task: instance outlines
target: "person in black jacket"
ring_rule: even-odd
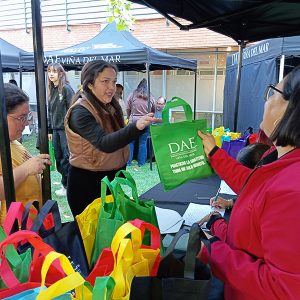
[[[62,185],[61,189],[55,192],[57,196],[66,196],[66,191],[68,178],[69,160],[69,153],[65,131],[64,124],[64,118],[71,102],[74,92],[67,79],[65,69],[58,63],[54,63],[49,65],[47,69],[48,77],[48,110],[49,132],[49,139],[52,140],[55,154],[56,166],[58,172],[60,173],[62,177],[61,181]]]

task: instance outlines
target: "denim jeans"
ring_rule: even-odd
[[[135,144],[138,140],[139,145],[138,150],[138,164],[139,166],[143,166],[146,162],[147,158],[147,141],[149,134],[149,127],[146,127],[143,134],[139,137],[139,139],[131,143],[130,144],[130,155],[127,165],[131,165],[133,159]]]

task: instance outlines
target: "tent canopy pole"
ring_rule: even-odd
[[[1,107],[0,112],[0,134],[1,140],[0,147],[0,151],[2,167],[2,174],[6,175],[1,177],[3,178],[4,191],[6,202],[7,210],[11,203],[15,201],[15,194],[14,183],[12,163],[11,158],[10,145],[8,127],[7,118],[7,114],[5,102],[4,86],[2,69],[1,52],[0,54],[0,96],[1,104],[0,102]]]
[[[195,70],[194,85],[194,117],[193,115],[195,121],[196,118],[196,105],[197,89],[197,70]]]
[[[43,49],[42,30],[42,21],[41,14],[40,1],[31,0],[32,14],[33,43],[34,51],[35,74],[36,84],[37,107],[38,115],[39,132],[40,150],[41,153],[49,153],[48,144],[47,121],[46,95],[45,86],[44,61]],[[44,203],[49,199],[51,199],[51,192],[50,169],[48,165],[43,173],[42,182],[42,198]]]
[[[238,113],[239,107],[240,89],[241,72],[242,64],[243,50],[245,47],[245,43],[244,41],[240,41],[239,44],[239,56],[237,73],[236,86],[235,102],[234,119],[234,127],[233,131],[235,132],[237,131]]]

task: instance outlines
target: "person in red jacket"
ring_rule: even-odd
[[[205,261],[210,257],[213,274],[224,282],[224,291],[225,299],[234,300],[243,300],[300,299],[300,244],[298,223],[299,217],[300,189],[300,124],[299,120],[300,112],[300,65],[275,86],[269,85],[266,91],[263,119],[260,126],[276,147],[277,155],[273,161],[258,166],[253,170],[242,165],[216,146],[214,139],[210,134],[198,132],[198,135],[202,138],[205,152],[209,158],[211,165],[221,178],[239,195],[232,211],[228,225],[219,213],[214,213],[210,216],[207,225],[213,235],[210,252],[204,245],[197,256],[200,260]]]

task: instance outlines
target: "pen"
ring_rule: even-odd
[[[219,188],[217,192],[215,197],[214,198],[213,202],[216,202],[220,192],[221,188]]]

